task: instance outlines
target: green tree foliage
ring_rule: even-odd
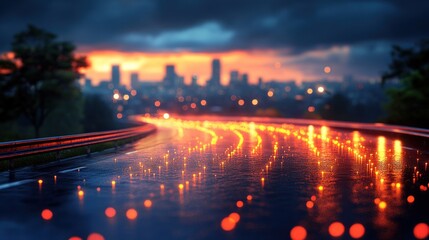
[[[31,25],[24,31],[16,34],[12,43],[12,48],[13,58],[7,58],[3,57],[0,62],[0,102],[0,114],[5,114],[2,120],[20,116],[21,115],[25,116],[33,126],[36,138],[40,135],[41,128],[50,114],[65,102],[69,101],[76,96],[76,91],[80,91],[76,80],[80,77],[79,69],[89,66],[88,65],[85,57],[76,57],[74,54],[75,46],[71,43],[57,40],[55,35],[44,30]]]
[[[83,126],[82,122],[85,118],[84,113],[84,98],[82,94],[78,88],[73,90],[73,92],[70,92],[71,98],[67,100],[63,100],[59,106],[53,110],[51,114],[47,118],[44,125],[41,129],[41,136],[53,136],[74,134],[83,133]]]
[[[84,101],[84,117],[83,126],[85,132],[92,132],[110,130],[117,128],[117,125],[113,110],[110,107],[100,96],[96,95],[86,95]]]
[[[332,120],[348,121],[352,120],[352,119],[351,115],[353,110],[353,106],[349,99],[344,95],[340,93],[335,93],[335,94],[331,96],[324,102],[320,108],[319,113],[320,115],[323,119]]]
[[[429,127],[429,40],[425,40],[416,46],[408,48],[403,48],[395,45],[392,50],[392,61],[389,67],[389,71],[382,76],[382,81],[383,85],[387,81],[396,79],[400,81],[400,88],[388,89],[388,93],[390,100],[386,107],[388,115],[386,121],[389,123],[421,127]]]

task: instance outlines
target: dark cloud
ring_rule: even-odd
[[[373,40],[392,41],[411,40],[427,37],[429,20],[426,16],[426,11],[429,7],[429,2],[421,1],[412,3],[400,1],[339,1],[300,1],[266,0],[262,1],[196,0],[173,1],[167,0],[123,0],[87,1],[83,0],[71,1],[47,1],[17,0],[2,5],[0,12],[1,29],[0,42],[1,50],[6,50],[14,32],[24,29],[26,24],[31,23],[45,28],[88,48],[108,47],[123,50],[163,50],[186,49],[198,51],[213,51],[233,49],[272,48],[288,49],[293,52],[298,52],[316,48],[324,48],[340,44],[350,44]],[[149,40],[169,32],[179,33],[207,23],[217,23],[220,35],[222,30],[233,34],[229,40],[215,44],[211,40],[206,43],[196,41],[194,50],[191,35],[187,41],[171,39],[166,45],[153,46]],[[129,35],[150,39],[146,42],[128,44],[126,40]]]
[[[288,0],[256,0],[242,1],[220,0],[182,0],[178,1],[166,0],[76,0],[72,1],[60,0],[35,1],[31,0],[8,1],[0,7],[0,52],[9,49],[13,34],[24,29],[27,24],[34,24],[57,34],[62,38],[75,42],[82,50],[105,49],[114,49],[124,51],[177,51],[185,49],[189,51],[224,51],[236,49],[276,49],[289,55],[299,55],[309,51],[329,49],[335,46],[357,46],[353,51],[358,51],[357,47],[370,42],[378,42],[387,45],[395,43],[410,43],[429,36],[427,10],[429,6],[429,1],[371,0],[350,1],[342,0]],[[350,54],[350,57],[363,57]],[[368,52],[367,57],[375,55]]]

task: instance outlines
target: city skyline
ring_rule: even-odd
[[[138,1],[131,0],[121,1],[106,0],[101,2],[97,1],[58,1],[55,5],[25,0],[18,3],[13,2],[0,8],[0,21],[7,23],[0,27],[0,53],[9,52],[13,34],[25,28],[27,24],[33,24],[58,35],[60,39],[73,42],[76,46],[79,54],[87,55],[92,65],[87,71],[88,77],[95,80],[108,79],[109,69],[112,64],[121,64],[124,73],[138,71],[142,79],[158,80],[162,78],[163,66],[167,64],[176,64],[177,72],[188,81],[194,73],[199,76],[200,85],[210,77],[210,68],[207,64],[214,58],[221,58],[230,69],[223,71],[222,79],[227,79],[227,73],[233,69],[248,73],[250,82],[254,84],[261,75],[264,79],[293,80],[299,81],[319,79],[324,76],[323,67],[331,66],[330,79],[340,79],[345,75],[353,75],[360,79],[378,79],[388,66],[392,44],[407,46],[429,37],[429,33],[426,29],[429,22],[426,11],[429,7],[429,3],[422,1],[411,4],[398,1],[375,0],[367,1],[342,1],[338,0],[305,2],[299,1],[257,0],[249,1],[245,4],[233,1],[156,1],[152,0]]]
[[[325,65],[318,67],[319,74],[312,75],[312,77],[302,78],[302,75],[297,74],[298,78],[292,77],[288,78],[285,76],[292,76],[287,74],[274,77],[267,77],[264,73],[252,75],[256,71],[245,71],[241,65],[235,65],[231,66],[224,63],[222,59],[217,56],[208,60],[204,56],[204,61],[199,61],[195,70],[190,73],[186,74],[187,66],[181,62],[175,63],[171,61],[165,61],[164,65],[161,64],[155,67],[160,70],[154,74],[150,74],[143,69],[135,68],[139,65],[128,64],[127,62],[121,64],[115,63],[108,65],[105,61],[106,67],[102,68],[103,74],[87,74],[92,71],[84,70],[85,79],[90,79],[94,86],[106,81],[116,80],[119,73],[121,81],[121,85],[131,86],[133,81],[148,82],[165,82],[167,77],[172,84],[173,79],[177,77],[185,84],[189,85],[196,80],[198,85],[205,86],[208,84],[216,85],[220,84],[226,86],[231,84],[231,80],[235,81],[238,76],[244,76],[246,83],[254,85],[259,84],[260,81],[266,82],[271,81],[288,82],[293,81],[299,84],[310,81],[328,80],[333,81],[340,81],[347,77],[356,77],[356,75],[344,73],[345,74],[333,74],[332,66]],[[281,65],[278,61],[271,66],[265,66],[274,72],[276,71],[280,72],[288,71],[286,67]],[[378,81],[380,77],[374,78],[368,78],[357,75],[357,79],[368,81]],[[216,61],[223,67],[218,66],[215,75],[216,80],[212,82],[214,65]],[[118,66],[121,70],[118,72]],[[267,76],[273,76],[271,73]]]

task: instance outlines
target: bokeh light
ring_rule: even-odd
[[[340,222],[334,222],[332,223],[331,223],[328,229],[329,233],[332,237],[339,237],[343,235],[345,230],[345,229],[344,225]]]
[[[233,219],[235,222],[236,223],[238,223],[240,220],[240,215],[238,213],[234,212],[230,214],[229,217]]]
[[[365,228],[362,224],[358,223],[355,223],[350,227],[349,232],[350,236],[355,239],[358,239],[363,237],[365,233]]]
[[[144,206],[147,208],[151,208],[152,206],[152,201],[148,199],[144,201]]]
[[[41,215],[42,219],[47,220],[47,221],[52,219],[53,217],[53,212],[49,209],[44,209],[41,213]]]
[[[138,214],[137,210],[133,208],[131,208],[127,210],[126,213],[126,217],[130,220],[135,220],[137,218]]]
[[[105,214],[108,218],[112,218],[116,216],[116,211],[113,207],[109,207],[105,209]]]
[[[306,203],[306,207],[310,209],[314,207],[314,205],[313,201],[307,201]]]
[[[414,196],[413,195],[409,195],[407,198],[407,202],[409,203],[413,203],[415,200]]]
[[[305,228],[301,226],[296,226],[292,228],[290,232],[290,238],[293,240],[302,240],[306,238],[307,236],[307,232]]]
[[[330,66],[325,66],[324,68],[324,72],[327,74],[331,73],[331,69],[332,70]]]
[[[221,228],[225,231],[231,231],[235,228],[236,224],[235,220],[231,217],[230,216],[223,218],[221,222]]]
[[[429,226],[425,223],[420,223],[416,225],[413,230],[414,237],[418,239],[424,239],[428,238],[429,234]]]
[[[105,240],[104,236],[99,233],[94,233],[96,232],[92,233],[87,237],[87,240]]]

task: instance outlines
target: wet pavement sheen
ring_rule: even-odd
[[[358,131],[346,131],[325,127],[231,121],[178,120],[144,119],[159,126],[158,132],[121,149],[118,153],[99,154],[90,158],[81,158],[17,170],[15,179],[11,182],[7,179],[7,173],[3,173],[0,188],[0,239],[260,239],[298,239],[304,237],[308,239],[350,238],[377,239],[412,239],[427,236],[429,216],[428,171],[428,154],[422,150],[413,148],[405,141],[389,137],[365,134]]]

